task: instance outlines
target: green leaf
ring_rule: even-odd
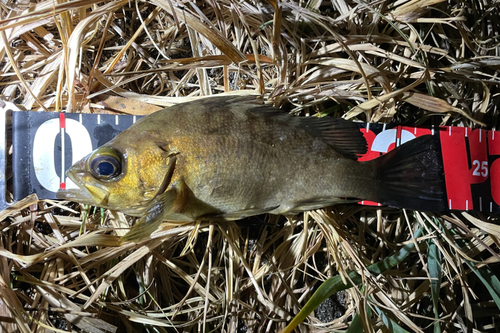
[[[358,314],[356,313],[353,318],[348,328],[345,333],[359,333],[364,332],[364,331],[361,320]]]
[[[408,333],[410,332],[406,330],[400,326],[388,316],[381,310],[378,307],[374,306],[376,312],[378,313],[382,320],[384,324],[388,329],[391,333]]]
[[[474,264],[467,260],[463,259],[463,260],[476,275],[486,288],[490,294],[493,300],[500,310],[500,281],[498,278],[489,267],[488,265],[484,266],[480,268],[476,268]],[[464,245],[465,239],[457,239],[455,242],[456,245],[462,248]],[[450,231],[453,235],[457,234],[451,230]]]
[[[358,273],[353,271],[348,274],[349,278],[344,284],[340,275],[337,275],[325,281],[321,285],[304,306],[281,333],[289,333],[297,326],[305,320],[305,319],[316,307],[333,294],[339,291],[347,289],[355,285],[361,284],[362,278]],[[395,266],[402,262],[413,250],[415,245],[412,241],[401,248],[399,251],[383,260],[371,265],[366,268],[373,274],[378,275]],[[423,230],[420,227],[416,232],[414,237],[417,238]]]
[[[500,281],[499,279],[494,273],[489,266],[485,266],[484,266],[478,269],[481,274],[491,287],[492,289],[496,294],[496,295],[500,295]]]
[[[427,268],[429,273],[430,279],[431,296],[433,305],[434,314],[436,319],[439,319],[439,294],[441,282],[442,272],[442,255],[438,247],[435,242],[435,239],[430,239],[427,241],[428,245],[428,257]],[[434,322],[434,333],[441,333],[441,330],[439,321]]]
[[[500,282],[498,278],[493,273],[488,266],[480,267],[482,268],[477,269],[473,264],[466,260],[464,260],[466,263],[481,281],[488,291],[498,308],[500,309],[500,293],[497,292],[497,290],[500,290]]]

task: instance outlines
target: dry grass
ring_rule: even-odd
[[[500,283],[494,272],[498,270],[500,229],[497,216],[476,213],[435,215],[392,209],[344,205],[291,217],[260,217],[239,223],[215,224],[208,222],[183,225],[163,224],[161,229],[143,243],[119,245],[116,237],[124,234],[131,220],[118,213],[29,197],[0,217],[0,331],[11,332],[182,332],[257,332],[282,330],[325,278],[338,274],[346,280],[350,271],[359,272],[363,283],[346,291],[340,317],[321,316],[325,323],[311,315],[299,328],[301,332],[358,331],[360,326],[367,332],[459,332],[499,332]],[[18,1],[2,0],[0,23],[0,87],[3,98],[31,110],[105,112],[106,98],[125,98],[127,103],[147,103],[164,106],[205,95],[227,92],[258,93],[289,112],[305,115],[321,112],[364,121],[448,125],[495,128],[498,124],[500,28],[498,3],[491,0],[460,2],[438,0],[386,1],[256,1],[212,0],[192,2],[178,1]],[[365,268],[386,258],[412,242],[418,246],[404,261],[384,274],[375,275]],[[411,237],[421,227],[420,237]]]

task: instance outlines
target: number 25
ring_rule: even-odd
[[[487,177],[488,175],[488,162],[486,161],[473,160],[472,164],[474,168],[472,175],[475,176],[480,176]]]

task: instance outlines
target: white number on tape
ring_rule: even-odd
[[[478,176],[487,177],[488,175],[488,163],[487,161],[483,161],[475,160],[472,162],[474,169],[472,175],[474,176]]]
[[[77,186],[69,179],[65,182],[65,175],[58,176],[56,172],[54,150],[56,135],[60,132],[62,140],[64,140],[64,129],[60,129],[60,119],[56,118],[45,122],[38,128],[33,141],[33,164],[36,177],[40,184],[50,191],[57,192],[62,182],[66,184],[66,188],[76,188]],[[72,149],[72,159],[71,164],[73,164],[88,154],[92,151],[92,145],[90,135],[86,128],[82,124],[75,120],[66,118],[65,123],[66,132],[70,138],[70,142]],[[61,152],[62,169],[64,170],[64,148]],[[53,158],[46,158],[51,155]]]

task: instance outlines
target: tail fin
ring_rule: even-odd
[[[436,138],[430,135],[425,135],[412,140],[369,163],[374,163],[377,173],[376,195],[378,202],[388,205],[416,210],[438,212],[446,210],[446,197],[444,179],[444,172],[441,161],[441,152]]]

